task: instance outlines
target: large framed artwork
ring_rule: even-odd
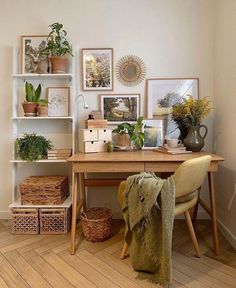
[[[85,90],[92,91],[113,90],[113,48],[87,48],[82,50],[82,89]]]
[[[21,73],[23,74],[40,73],[48,73],[48,56],[42,51],[45,49],[47,42],[47,36],[43,35],[32,35],[28,36],[21,36]]]
[[[164,139],[164,131],[163,120],[159,119],[144,119],[143,122],[144,142],[143,150],[144,149],[153,149],[161,145],[163,145]]]
[[[147,118],[160,118],[164,119],[164,129],[166,138],[178,138],[179,131],[175,123],[171,119],[172,108],[174,104],[182,102],[184,98],[188,98],[191,94],[196,100],[199,96],[199,78],[155,78],[153,79],[147,79],[146,82],[147,106]]]
[[[123,122],[133,122],[137,121],[137,120],[140,115],[140,94],[102,94],[104,95],[99,95],[100,97],[100,101],[101,109],[104,119],[109,120],[107,121],[111,124],[117,124]]]
[[[51,117],[64,117],[69,116],[69,104],[70,92],[70,88],[68,87],[48,87],[47,92],[48,108],[48,116]]]

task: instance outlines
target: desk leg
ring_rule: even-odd
[[[211,212],[213,231],[214,248],[216,256],[217,255],[219,255],[219,243],[217,225],[216,208],[215,191],[214,181],[213,176],[213,172],[208,172],[208,179],[210,198]]]
[[[72,215],[71,232],[71,246],[70,248],[71,254],[75,254],[75,248],[76,230],[77,210],[77,200],[78,186],[77,181],[78,183],[78,177],[76,173],[74,172],[73,171],[72,180]]]
[[[80,198],[80,203],[81,205],[79,205],[80,208],[81,206],[82,205],[83,208],[86,209],[86,197],[85,190],[84,177],[84,173],[79,173],[79,182]],[[80,212],[79,210],[78,212]]]

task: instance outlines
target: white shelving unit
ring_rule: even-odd
[[[11,208],[16,207],[27,207],[20,204],[20,197],[19,184],[26,178],[30,176],[53,175],[68,175],[69,179],[69,183],[71,183],[71,168],[69,163],[65,160],[41,160],[30,163],[20,159],[17,156],[15,146],[15,141],[17,137],[21,137],[25,133],[37,133],[38,135],[42,135],[51,140],[55,149],[64,149],[71,148],[73,153],[75,150],[75,141],[76,115],[74,106],[76,93],[75,74],[75,63],[76,55],[73,57],[71,67],[71,73],[65,74],[19,74],[20,68],[19,62],[20,56],[18,48],[13,48],[13,71],[12,78],[13,86],[12,116],[13,130],[12,160],[9,161],[13,164],[12,183],[13,190],[12,195],[12,203],[9,207]],[[31,82],[36,87],[40,83],[42,87],[42,92],[41,97],[46,98],[47,87],[70,87],[70,115],[63,117],[25,117],[21,103],[25,100],[25,81]],[[55,205],[55,207],[68,207],[71,203],[71,199],[69,196],[63,205]],[[41,206],[35,205],[32,207],[43,207]],[[49,206],[42,206],[47,208]]]

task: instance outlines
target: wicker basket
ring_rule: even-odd
[[[40,234],[65,234],[70,230],[71,218],[71,207],[69,208],[41,208],[39,209],[40,229]]]
[[[65,200],[68,194],[68,176],[31,176],[26,179],[20,184],[21,200],[21,205],[58,205],[62,204]]]
[[[11,209],[12,213],[12,223],[11,227],[13,235],[14,234],[38,234],[39,232],[39,226],[38,209],[36,208],[29,208],[25,209],[19,208],[13,208]]]
[[[105,207],[103,208],[94,207],[96,208],[91,208],[84,212],[81,212],[80,216],[81,216],[82,229],[86,239],[89,241],[94,242],[100,242],[110,237],[111,233],[111,226],[112,216],[111,209]]]

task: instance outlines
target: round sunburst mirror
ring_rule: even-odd
[[[116,71],[115,71],[117,79],[124,85],[127,86],[135,86],[139,84],[145,77],[146,73],[146,67],[142,59],[137,56],[133,55],[128,55],[123,57],[118,61],[118,62],[116,66]]]

